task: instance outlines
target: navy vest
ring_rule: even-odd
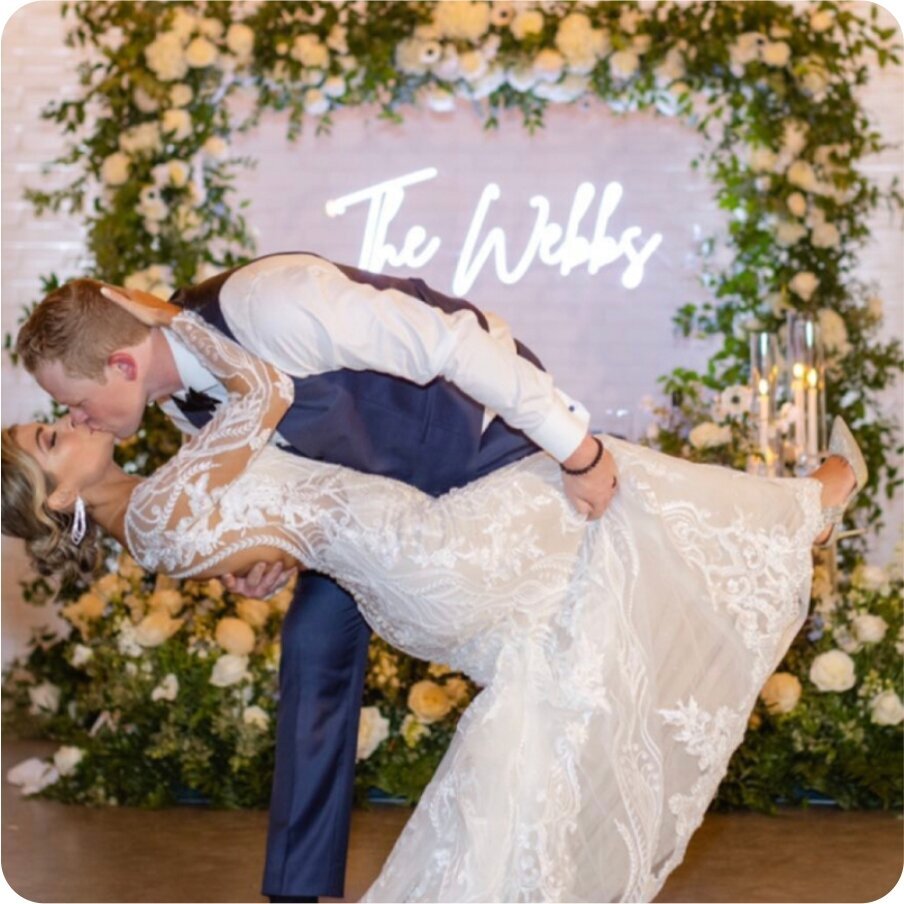
[[[438,495],[539,450],[531,440],[496,416],[482,435],[483,407],[442,377],[422,386],[402,378],[374,371],[339,370],[295,379],[294,403],[277,428],[297,454],[404,481],[432,495]],[[464,309],[472,310],[483,328],[489,329],[485,316],[469,302],[444,295],[429,287],[423,280],[375,274],[352,267],[334,264],[349,279],[381,289],[394,288],[449,313]],[[177,290],[169,300],[193,311],[231,339],[235,339],[220,309],[219,296],[222,285],[239,267],[233,268],[194,286]],[[209,412],[191,412],[187,415],[195,426],[202,427],[211,416]],[[532,352],[516,341],[517,353],[543,368]]]

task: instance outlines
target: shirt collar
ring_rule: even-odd
[[[185,392],[192,388],[198,392],[207,392],[217,388],[220,384],[216,377],[204,367],[194,354],[188,349],[173,331],[164,328],[162,332],[169,345],[181,381],[184,387],[183,391],[173,394],[182,398]]]

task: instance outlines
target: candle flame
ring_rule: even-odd
[[[793,365],[792,371],[795,378],[799,378],[803,377],[805,369],[803,363],[798,362]]]
[[[765,379],[761,378],[759,381],[759,393],[762,395],[768,395],[769,391],[769,382]]]
[[[807,375],[807,381],[811,387],[816,387],[818,382],[818,373],[816,369],[810,369]]]

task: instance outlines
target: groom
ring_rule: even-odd
[[[564,491],[578,511],[598,519],[616,490],[613,458],[587,433],[588,412],[557,389],[534,355],[512,337],[504,323],[463,300],[443,295],[416,278],[396,278],[337,264],[311,253],[282,253],[263,257],[176,292],[170,300],[189,308],[234,340],[294,378],[295,400],[273,440],[293,453],[399,479],[435,496],[542,449],[562,463]],[[370,632],[350,596],[325,575],[305,572],[283,624],[275,769],[262,893],[274,901],[298,901],[343,895],[359,717]],[[155,400],[185,433],[199,429],[225,397],[225,389],[168,330],[143,328],[118,341],[108,330],[102,283],[78,279],[49,294],[34,311],[19,333],[16,349],[41,386],[70,411],[73,422],[127,437],[137,430],[146,404]],[[279,568],[259,565],[247,576],[226,581],[232,590],[252,596],[265,596],[285,579]],[[82,349],[101,349],[100,367],[78,373]],[[148,293],[116,289],[137,298]]]

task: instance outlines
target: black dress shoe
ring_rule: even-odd
[[[291,904],[291,902],[312,902],[316,903],[320,899],[316,896],[307,896],[299,895],[295,896],[291,895],[270,895],[269,900],[275,904]]]

